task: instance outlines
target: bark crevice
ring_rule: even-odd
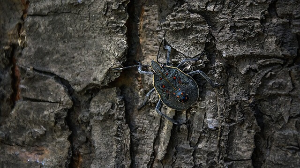
[[[136,167],[135,162],[135,158],[136,156],[135,151],[135,147],[138,142],[135,136],[136,128],[134,121],[131,119],[135,118],[131,115],[134,115],[135,107],[134,103],[130,99],[130,94],[137,95],[136,84],[132,83],[135,77],[131,74],[136,74],[136,68],[131,68],[133,69],[128,69],[123,71],[120,76],[116,81],[119,85],[121,92],[121,96],[122,94],[124,98],[125,108],[125,118],[130,130],[130,156],[131,160],[130,167]],[[128,46],[126,60],[123,65],[124,67],[136,64],[140,54],[140,41],[139,37],[138,30],[140,15],[142,12],[142,8],[140,0],[130,0],[127,6],[127,10],[128,18],[125,24],[127,28],[126,35],[126,39]]]

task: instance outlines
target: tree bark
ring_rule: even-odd
[[[300,0],[269,0],[244,1],[194,0],[177,1],[107,0],[103,1],[81,0],[55,0],[51,1],[33,0],[1,0],[0,5],[0,152],[0,167],[137,167],[229,167],[233,168],[250,167],[300,167],[300,75]],[[155,112],[155,106],[159,99],[158,93],[153,92],[145,106],[139,108],[143,102],[148,91],[153,88],[151,75],[139,74],[136,67],[122,70],[117,68],[135,65],[140,62],[144,65],[150,65],[151,59],[166,63],[166,51],[161,43],[171,45],[171,58],[173,66],[177,66],[181,60],[192,58],[200,58],[195,62],[186,62],[183,72],[202,70],[214,81],[222,85],[213,89],[200,75],[194,75],[200,91],[198,101],[186,111],[177,111],[164,105],[161,110],[173,119],[185,121],[183,125],[175,125]],[[150,71],[152,67],[144,67],[145,71]]]

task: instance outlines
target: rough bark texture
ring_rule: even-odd
[[[54,0],[50,1],[36,0],[0,0],[0,167],[99,167],[229,167],[233,168],[248,167],[300,167],[300,37],[300,0],[245,0],[241,1],[229,0],[162,0],[158,1],[126,0]],[[201,56],[199,61],[185,64],[184,72],[201,69],[213,80],[224,85],[214,89],[199,75],[193,76],[200,88],[199,101],[186,111],[176,111],[164,106],[161,111],[178,120],[186,120],[186,125],[174,125],[155,112],[155,105],[158,100],[157,92],[151,95],[147,104],[143,108],[138,109],[146,94],[152,87],[152,76],[139,75],[136,68],[121,71],[113,68],[134,65],[139,61],[146,66],[159,55],[159,61],[164,62],[166,51],[160,45],[163,38],[172,47],[171,58],[174,66],[186,58],[193,58],[204,51],[205,55]]]

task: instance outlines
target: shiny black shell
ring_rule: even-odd
[[[179,69],[175,67],[166,66],[162,67],[156,62],[152,60],[151,65],[154,72],[153,79],[153,84],[160,98],[165,105],[173,109],[180,110],[185,110],[187,109],[196,102],[199,96],[199,91],[198,86],[195,80],[190,76]]]

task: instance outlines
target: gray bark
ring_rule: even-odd
[[[105,0],[101,1],[83,0],[55,0],[51,1],[33,0],[0,0],[0,7],[0,167],[177,167],[265,167],[300,167],[300,106],[300,49],[300,1],[270,0],[243,1],[225,0],[146,1],[136,0]],[[198,102],[186,111],[179,111],[163,106],[162,111],[177,120],[187,121],[182,125],[175,125],[156,113],[155,106],[159,98],[157,93],[151,94],[148,102],[143,108],[139,109],[147,92],[153,88],[151,75],[140,75],[136,68],[120,70],[114,68],[136,65],[139,60],[143,65],[147,65],[159,55],[159,62],[165,62],[166,51],[160,44],[163,39],[172,47],[171,57],[174,67],[183,59],[196,57],[199,53],[206,52],[196,63],[186,63],[184,71],[202,70],[213,80],[223,85],[214,89],[199,75],[193,76],[201,90]],[[151,70],[149,66],[143,70]]]

